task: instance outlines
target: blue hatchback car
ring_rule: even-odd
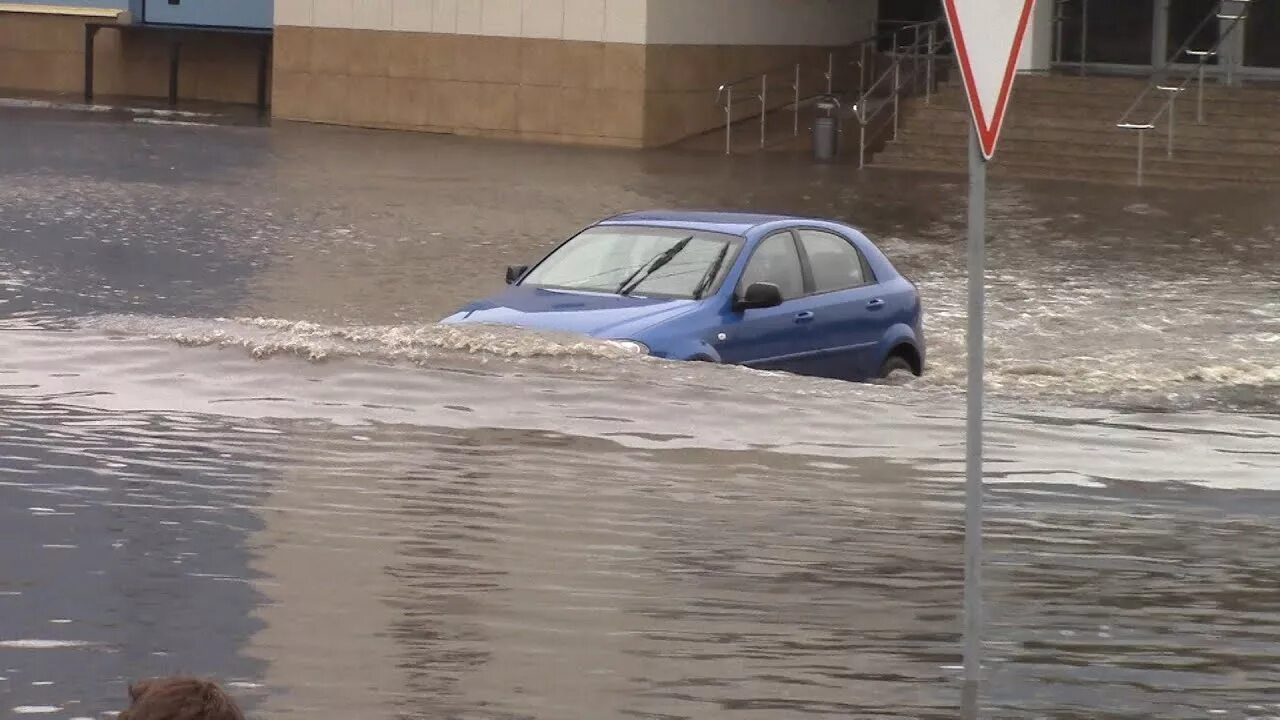
[[[925,361],[921,300],[916,286],[898,273],[887,257],[860,232],[844,224],[807,218],[735,213],[685,212],[627,213],[598,222],[563,242],[535,265],[507,268],[508,289],[499,295],[470,304],[441,322],[481,323],[570,332],[623,343],[641,353],[668,359],[716,362],[855,381],[884,377],[899,370],[921,375]]]

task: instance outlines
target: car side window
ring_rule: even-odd
[[[751,283],[764,282],[777,284],[785,301],[805,295],[802,266],[791,232],[783,232],[774,235],[761,242],[752,255],[744,272],[740,285],[740,291],[744,291]]]
[[[857,287],[867,283],[869,279],[864,271],[864,265],[860,251],[844,238],[827,232],[812,230],[800,230],[798,234],[810,264],[815,292],[821,293]]]

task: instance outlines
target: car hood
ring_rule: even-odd
[[[636,334],[658,323],[688,313],[698,304],[693,300],[638,297],[516,286],[496,296],[470,304],[442,321],[451,324],[474,323],[501,324],[534,329],[562,331],[609,339],[633,339]]]

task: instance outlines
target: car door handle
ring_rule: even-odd
[[[871,300],[867,304],[867,308],[874,310],[884,307],[885,301],[881,298],[876,298]]]
[[[814,318],[814,312],[810,311],[802,311],[804,312],[797,313],[795,317],[795,323],[800,324],[811,322]]]

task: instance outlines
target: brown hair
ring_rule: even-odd
[[[119,715],[119,720],[245,720],[244,716],[234,701],[214,682],[192,677],[168,677],[141,681],[130,685],[129,690],[132,706]]]

